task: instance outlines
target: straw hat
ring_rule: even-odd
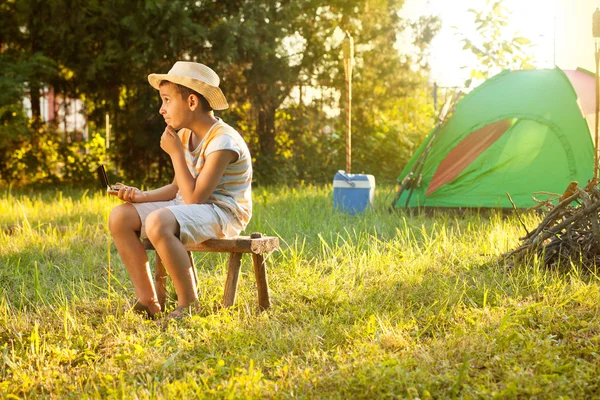
[[[202,64],[193,62],[177,61],[167,74],[152,74],[148,75],[148,80],[152,87],[159,89],[160,82],[164,80],[179,84],[194,90],[204,96],[210,105],[214,110],[221,110],[229,108],[227,101],[219,86],[220,80],[217,74],[210,68]]]

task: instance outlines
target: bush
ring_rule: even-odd
[[[88,183],[96,180],[95,171],[98,165],[107,161],[103,137],[98,134],[93,135],[90,141],[67,143],[62,136],[54,127],[42,124],[36,127],[34,123],[17,114],[13,116],[11,123],[4,124],[2,134],[3,139],[0,145],[0,184],[15,186],[21,186],[29,184],[55,184],[59,182],[78,183]]]

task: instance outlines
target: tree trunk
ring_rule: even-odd
[[[34,82],[30,82],[30,94],[31,106],[32,118],[35,126],[41,124],[41,118],[40,95],[40,89],[38,85]]]
[[[40,92],[41,86],[40,84],[39,73],[35,72],[30,76],[29,75],[30,81],[29,82],[32,119],[32,124],[36,129],[40,127],[42,122],[41,119]],[[34,56],[40,51],[40,45],[42,41],[40,30],[41,23],[37,16],[36,11],[29,14],[28,23],[28,28],[30,36],[31,50],[31,55]],[[39,10],[41,5],[41,1],[33,1],[30,5],[33,10]]]
[[[273,157],[275,153],[275,116],[276,108],[268,104],[262,104],[259,109],[257,131],[259,139],[259,145],[261,156],[266,159],[269,159]]]

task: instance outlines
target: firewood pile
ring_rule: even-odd
[[[517,213],[520,221],[527,233],[521,239],[521,246],[503,256],[505,260],[510,260],[509,264],[531,257],[538,256],[546,266],[569,266],[571,261],[586,268],[593,268],[596,263],[600,264],[600,191],[598,187],[598,183],[595,179],[583,188],[579,188],[577,182],[572,182],[562,196],[552,194],[547,200],[541,201],[534,198],[539,204],[532,208],[546,212],[545,219],[534,229],[529,231]],[[557,198],[559,203],[555,205]]]

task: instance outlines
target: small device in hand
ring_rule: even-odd
[[[101,182],[102,186],[106,188],[108,192],[118,192],[121,187],[121,185],[120,184],[112,185],[109,183],[108,177],[105,170],[104,165],[100,165],[97,169],[96,171],[98,176],[99,181]]]

